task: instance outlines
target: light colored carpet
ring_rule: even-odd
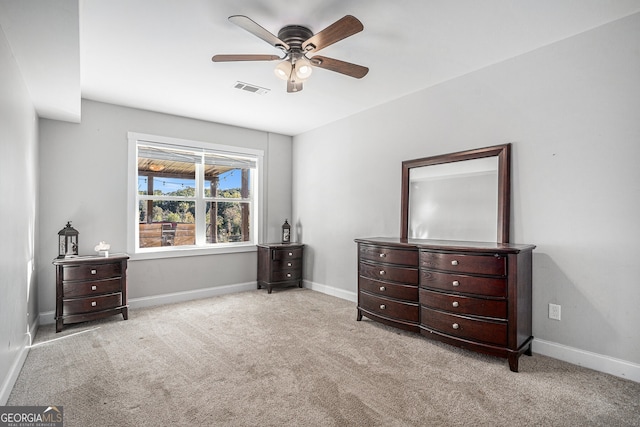
[[[356,304],[306,289],[288,288],[240,293],[184,303],[131,311],[128,322],[119,317],[67,327],[57,335],[52,324],[41,327],[7,405],[63,405],[66,427],[111,426],[428,426],[451,425],[496,426],[530,425],[543,426],[640,426],[640,384],[537,355],[520,357],[520,373],[510,372],[506,360],[480,355],[428,340],[418,334],[406,333],[366,320],[356,322]]]

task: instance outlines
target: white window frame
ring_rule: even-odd
[[[264,171],[263,165],[264,151],[262,150],[197,141],[153,135],[132,132],[128,132],[128,158],[127,249],[131,259],[148,259],[250,252],[256,251],[258,242],[263,241],[264,225],[263,201]],[[196,245],[190,246],[169,246],[146,248],[139,248],[139,227],[138,160],[138,142],[178,146],[186,148],[204,149],[225,154],[255,156],[257,163],[254,180],[258,181],[252,187],[252,209],[250,229],[250,241],[242,242],[204,244],[198,234],[199,230],[202,234],[202,229],[197,226]],[[196,176],[196,181],[202,181],[202,176]],[[195,197],[202,197],[204,203],[204,194]]]

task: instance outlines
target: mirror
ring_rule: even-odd
[[[402,193],[401,238],[473,241],[509,243],[510,173],[510,144],[500,145],[402,162]]]

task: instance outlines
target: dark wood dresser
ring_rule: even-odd
[[[56,268],[56,310],[55,314],[56,326],[56,332],[61,332],[64,324],[68,324],[98,319],[112,315],[121,314],[126,321],[128,317],[127,280],[127,261],[130,257],[125,254],[112,254],[108,257],[84,256],[70,258],[54,259],[53,263]]]
[[[371,238],[355,240],[358,244],[358,321],[364,316],[389,325],[420,333],[424,336],[474,351],[506,358],[512,371],[518,372],[518,360],[521,354],[531,355],[532,329],[531,289],[532,277],[532,252],[535,246],[503,243],[485,243],[418,239]]]
[[[260,289],[265,286],[270,294],[274,286],[287,286],[296,285],[302,288],[302,274],[303,244],[295,243],[266,243],[258,245],[258,263],[257,288]]]

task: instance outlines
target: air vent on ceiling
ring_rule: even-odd
[[[234,86],[237,90],[238,89],[254,93],[261,95],[267,94],[270,90],[271,89],[261,87],[254,85],[238,81],[237,81]]]

